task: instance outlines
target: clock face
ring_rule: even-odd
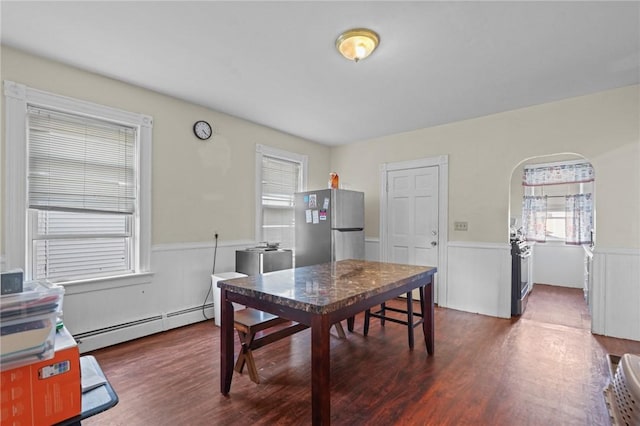
[[[194,125],[193,129],[195,134],[199,139],[204,140],[208,139],[211,137],[212,133],[212,129],[209,123],[201,120],[202,121],[197,121]]]

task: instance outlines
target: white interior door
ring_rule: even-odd
[[[426,266],[438,266],[439,225],[438,220],[439,187],[438,182],[439,171],[437,166],[425,167],[387,171],[387,204],[386,209],[388,217],[387,225],[386,252],[388,256],[388,261],[393,262]],[[416,291],[413,297],[418,297]]]

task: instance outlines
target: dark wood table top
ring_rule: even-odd
[[[218,286],[231,292],[313,314],[327,314],[402,286],[410,282],[423,280],[436,272],[436,268],[430,267],[357,260],[343,260],[335,262],[273,272],[260,275],[219,281]]]

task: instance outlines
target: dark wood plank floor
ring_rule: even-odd
[[[501,319],[440,308],[435,312],[436,329],[435,356],[427,357],[421,337],[415,351],[408,351],[405,327],[390,322],[383,328],[373,321],[368,338],[362,335],[362,316],[357,317],[355,333],[348,333],[348,340],[332,339],[331,378],[332,423],[336,425],[605,425],[610,423],[601,390],[608,382],[607,353],[640,353],[640,342],[596,336],[589,333],[590,319],[580,290],[536,285],[524,315],[517,319]],[[308,330],[254,352],[262,384],[257,385],[249,380],[248,374],[235,373],[229,398],[219,393],[219,329],[208,321],[93,352],[120,397],[119,405],[83,422],[84,425],[302,425],[310,423],[310,334]]]

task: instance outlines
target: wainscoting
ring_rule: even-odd
[[[155,245],[152,249],[151,262],[153,272],[147,276],[121,283],[104,282],[68,286],[64,300],[64,323],[78,341],[82,353],[204,320],[203,312],[209,320],[214,317],[213,296],[209,291],[213,266],[214,247],[212,243]],[[255,245],[253,241],[219,242],[215,268],[216,273],[235,271],[235,251]],[[379,260],[379,240],[373,239],[365,242],[365,255],[368,260]]]
[[[562,242],[549,242],[545,243],[538,243],[533,246],[533,282],[539,284],[559,285],[563,287],[580,288],[584,287],[585,252],[582,246],[577,246],[567,245]]]
[[[511,257],[509,244],[462,242],[449,242],[447,246],[448,253],[447,282],[443,283],[436,278],[437,293],[436,300],[438,306],[469,312],[504,318],[510,318],[511,307],[510,302]],[[379,260],[379,241],[371,239],[366,241],[366,254],[368,260]]]
[[[511,318],[511,257],[509,244],[460,242],[449,242],[448,247],[448,282],[444,302],[441,306],[469,312],[504,318]]]
[[[197,244],[183,244],[157,245],[152,248],[151,265],[153,273],[144,279],[121,285],[106,283],[87,285],[81,284],[67,287],[63,307],[65,324],[79,342],[81,353],[204,320],[205,316],[210,319],[214,317],[213,298],[210,290],[213,265],[214,247],[212,243]],[[235,271],[235,251],[254,245],[254,241],[219,242],[215,273]]]
[[[175,244],[154,246],[152,250],[152,274],[105,288],[104,283],[68,286],[63,305],[65,325],[80,342],[80,348],[83,353],[96,349],[204,320],[213,318],[213,301],[210,290],[214,248],[212,243],[204,244]],[[447,283],[438,283],[437,302],[442,307],[502,318],[510,318],[510,249],[508,244],[463,242],[449,242],[448,247]],[[640,250],[596,249],[594,253],[591,292],[592,331],[597,334],[640,341]],[[219,243],[216,264],[216,273],[235,271],[235,251],[253,245],[251,240]],[[365,251],[367,260],[379,260],[379,239],[366,239]]]
[[[594,250],[591,292],[592,331],[597,334],[640,341],[640,250],[597,248]]]
[[[446,286],[440,288],[438,303],[442,307],[503,318],[510,318],[510,287],[511,259],[509,244],[464,242],[448,242],[448,277]],[[592,317],[592,332],[601,335],[640,341],[640,250],[628,249],[600,248],[594,250],[592,277],[590,284],[590,309]],[[375,242],[372,240],[367,242],[367,252],[375,253]],[[537,262],[534,253],[534,276]],[[576,256],[583,256],[577,249]]]

